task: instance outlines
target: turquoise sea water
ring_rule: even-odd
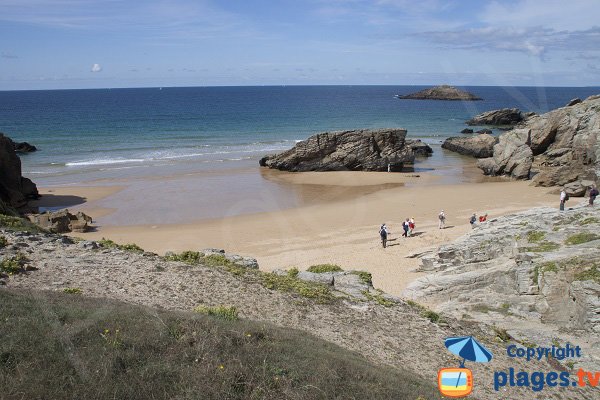
[[[473,169],[474,160],[442,149],[440,145],[445,137],[456,135],[465,127],[464,121],[483,111],[505,107],[517,107],[525,111],[543,112],[565,105],[570,99],[600,93],[600,88],[537,88],[465,87],[485,101],[465,102],[402,100],[394,98],[394,94],[407,94],[424,88],[413,86],[293,86],[288,87],[220,87],[77,90],[0,92],[0,131],[18,141],[27,141],[37,146],[40,151],[22,156],[23,172],[41,187],[72,185],[118,185],[125,188],[118,193],[82,207],[97,207],[115,210],[95,221],[99,226],[177,223],[284,209],[335,198],[345,199],[357,193],[355,188],[324,188],[317,185],[291,185],[274,178],[272,172],[257,167],[260,157],[292,147],[296,142],[318,132],[345,129],[391,127],[407,128],[409,137],[421,138],[433,146],[434,155],[416,164],[416,172],[427,171],[440,177],[435,183],[452,183],[480,179],[480,172]],[[365,188],[365,194],[376,189]]]
[[[544,112],[563,105],[571,99],[600,93],[600,88],[465,87],[485,101],[461,102],[402,100],[394,98],[394,94],[407,94],[424,88],[416,86],[280,86],[276,87],[208,87],[37,91],[0,91],[0,131],[19,141],[27,141],[39,147],[39,152],[23,156],[24,173],[43,185],[80,183],[100,179],[164,175],[254,166],[262,155],[289,148],[297,141],[320,131],[362,128],[399,127],[408,129],[409,135],[437,145],[445,137],[455,135],[465,127],[464,121],[477,113],[504,107],[517,107],[526,111]],[[439,152],[431,162],[444,163]]]

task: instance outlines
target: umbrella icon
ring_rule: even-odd
[[[471,336],[464,336],[462,337],[450,337],[445,339],[445,345],[449,351],[463,359],[460,365],[460,368],[464,368],[465,361],[467,360],[475,362],[489,362],[493,357],[490,351],[488,350]],[[457,387],[462,373],[459,373],[456,385]]]

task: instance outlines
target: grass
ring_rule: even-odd
[[[314,265],[310,266],[307,270],[309,272],[316,273],[337,272],[342,272],[343,270],[340,266],[333,264],[317,264],[319,265]]]
[[[238,319],[238,312],[236,307],[230,306],[218,306],[210,307],[201,305],[194,308],[194,312],[205,314],[210,316],[214,316],[222,319],[227,320],[233,321]]]
[[[0,382],[3,398],[36,399],[199,399],[292,399],[301,400],[324,399],[441,399],[432,381],[400,368],[373,364],[361,356],[301,331],[279,328],[266,323],[240,320],[225,320],[191,312],[171,312],[127,304],[58,293],[15,291],[9,289],[0,291],[0,320],[4,322],[0,346]]]
[[[528,252],[548,252],[556,250],[561,247],[558,243],[547,241],[541,241],[543,242],[538,242],[536,246],[526,247],[522,249],[523,251]]]
[[[597,265],[593,265],[592,267],[586,270],[580,272],[575,275],[574,279],[578,281],[582,281],[591,280],[597,282],[595,283],[600,283],[600,270],[599,270]]]
[[[372,293],[366,290],[361,292],[367,299],[367,300],[376,302],[376,303],[385,307],[391,307],[395,305],[396,305],[396,303],[390,300],[385,298],[382,291],[377,291],[376,293]]]
[[[10,257],[5,258],[0,261],[0,273],[5,273],[9,275],[13,275],[24,272],[24,265],[28,260],[26,256],[22,253],[18,253],[17,255]]]
[[[362,283],[372,286],[372,274],[368,272],[364,271],[352,271],[349,273],[356,275],[358,275]]]
[[[70,294],[76,294],[78,295],[83,293],[82,289],[74,287],[63,288],[63,293]]]
[[[587,225],[591,224],[600,223],[600,220],[597,218],[593,217],[590,217],[586,218],[580,222],[580,225]]]
[[[279,275],[272,273],[259,273],[258,274],[261,284],[268,289],[294,293],[307,298],[314,300],[318,303],[324,304],[333,302],[335,299],[329,286],[321,283],[301,280],[294,276],[286,275]]]
[[[12,231],[21,231],[35,233],[42,233],[46,232],[45,230],[25,219],[17,216],[7,215],[0,213],[0,227]]]
[[[0,235],[0,248],[6,247],[9,243],[6,237],[2,235]]]
[[[581,244],[600,239],[600,236],[594,233],[588,232],[582,232],[570,236],[565,240],[565,244],[570,245],[576,245]]]
[[[505,329],[494,326],[493,329],[498,339],[505,343],[510,341],[512,339],[511,337]]]
[[[416,302],[411,300],[406,300],[406,303],[410,306],[420,311],[421,316],[422,316],[429,319],[432,323],[435,323],[443,321],[440,315],[439,314]]]
[[[527,238],[528,242],[533,243],[538,243],[544,239],[545,235],[545,233],[541,231],[529,231],[527,234]]]
[[[137,253],[142,253],[145,251],[141,247],[136,244],[132,243],[124,244],[119,244],[109,239],[103,238],[96,243],[105,248],[119,249],[120,250]]]
[[[199,264],[200,260],[204,255],[202,253],[193,251],[185,251],[179,254],[172,253],[164,257],[165,260],[170,261],[177,261],[186,263],[191,265],[195,265]]]

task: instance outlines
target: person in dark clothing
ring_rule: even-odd
[[[589,200],[589,206],[593,206],[595,200],[599,193],[598,189],[594,186],[592,186],[590,187]]]
[[[472,229],[474,229],[476,225],[477,218],[475,212],[471,217],[469,222],[470,222]]]
[[[404,237],[408,237],[408,233],[410,225],[410,221],[408,217],[402,224],[403,230],[404,231],[402,236]]]
[[[381,225],[380,230],[379,232],[382,243],[383,248],[386,248],[387,244],[387,240],[389,233],[389,232],[385,223]]]

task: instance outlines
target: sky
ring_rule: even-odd
[[[523,86],[600,86],[600,0],[512,0],[508,1],[462,0],[142,0],[0,0],[0,90],[183,86],[257,85],[431,85],[437,84]]]

